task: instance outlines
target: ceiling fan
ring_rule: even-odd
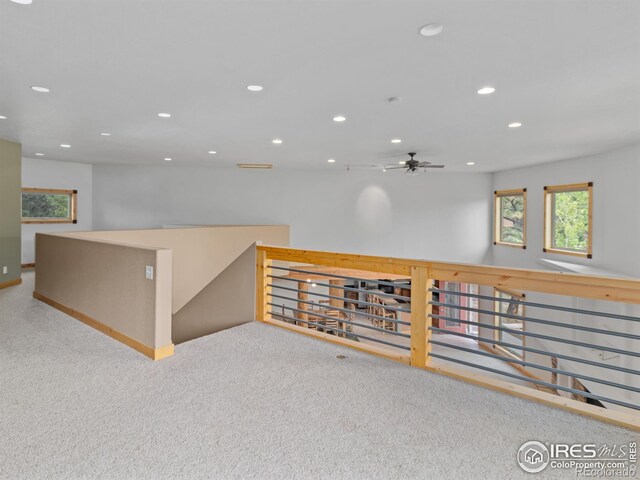
[[[414,159],[416,152],[409,152],[410,159],[398,165],[385,166],[384,169],[385,170],[405,169],[405,173],[418,173],[419,169],[423,169],[432,168],[444,168],[444,165],[435,165],[430,162],[426,161],[421,162]]]

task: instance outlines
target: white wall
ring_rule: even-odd
[[[156,166],[118,166],[94,165],[94,228],[101,229],[156,227],[169,224],[289,224],[291,228],[291,243],[293,247],[406,257],[413,257],[476,263],[487,262],[490,249],[491,174],[451,174],[444,172],[429,172],[412,178],[400,172],[360,171],[347,172],[339,166],[330,171],[277,170],[261,171],[166,165]]]
[[[539,263],[541,258],[589,266],[616,274],[640,277],[640,256],[635,253],[640,242],[640,214],[636,208],[640,203],[638,183],[640,176],[640,144],[599,155],[557,162],[526,168],[494,173],[494,190],[527,188],[527,250],[493,245],[493,260],[498,265],[541,269],[545,267]],[[543,186],[588,182],[593,181],[593,259],[557,254],[543,253]],[[640,335],[639,323],[542,309],[527,308],[526,316],[556,321],[571,325],[579,325]],[[624,355],[604,354],[601,350],[562,344],[534,338],[526,338],[526,346],[627,368],[640,369],[640,362],[637,358]],[[640,316],[640,306],[527,292],[527,301],[559,305],[588,310]],[[571,330],[527,322],[525,329],[530,332],[562,337],[594,344],[636,351],[638,341],[606,335]],[[563,360],[558,361],[559,368],[633,386],[640,387],[640,379],[636,376]],[[640,404],[640,395],[585,380],[580,381],[594,393],[609,396],[633,403]],[[549,356],[527,354],[526,360],[551,367]],[[548,382],[551,374],[535,371]]]
[[[527,249],[523,250],[502,246],[493,246],[493,260],[498,265],[531,268],[544,268],[537,262],[542,258],[588,265],[626,275],[640,277],[640,256],[636,254],[640,238],[640,214],[637,209],[640,202],[639,184],[640,178],[640,144],[604,154],[540,165],[526,168],[494,173],[494,190],[527,188]],[[557,254],[543,253],[543,186],[588,182],[593,181],[593,259]]]
[[[92,230],[92,202],[93,198],[92,189],[92,165],[86,164],[35,159],[22,158],[22,188],[78,189],[77,202],[77,224],[22,224],[22,263],[33,263],[35,259],[34,245],[35,233],[40,232],[56,232]]]

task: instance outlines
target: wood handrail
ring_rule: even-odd
[[[257,246],[258,252],[265,252],[269,259],[274,260],[321,265],[382,273],[404,275],[411,277],[412,267],[427,267],[428,278],[441,280],[481,284],[498,288],[530,291],[635,304],[640,304],[640,280],[628,278],[605,277],[527,269],[441,262],[423,260],[340,253],[265,246]]]
[[[627,303],[640,304],[640,279],[595,276],[535,270],[384,257],[266,246],[257,246],[257,267],[256,318],[262,322],[383,357],[501,391],[635,430],[640,431],[640,417],[634,412],[612,410],[587,404],[570,398],[488,377],[478,373],[457,368],[434,366],[431,361],[431,329],[432,289],[434,280],[473,283],[509,290],[530,291]],[[409,355],[306,328],[271,318],[267,299],[272,295],[267,272],[273,261],[287,262],[338,268],[357,271],[372,272],[384,275],[398,275],[412,279],[410,350]]]

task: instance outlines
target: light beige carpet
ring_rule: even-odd
[[[538,476],[523,474],[516,462],[516,451],[524,441],[623,443],[639,439],[633,432],[392,362],[264,325],[252,323],[177,346],[175,356],[156,363],[79,322],[31,298],[33,274],[28,273],[22,286],[0,291],[0,479],[242,479],[494,479],[575,477],[573,473],[546,471]]]

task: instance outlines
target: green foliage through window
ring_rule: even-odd
[[[523,245],[525,240],[525,199],[524,194],[516,194],[514,195],[506,195],[497,197],[499,201],[497,214],[499,218],[498,242],[517,244]]]
[[[22,219],[57,219],[61,220],[68,219],[70,220],[72,215],[71,194],[32,193],[22,193]]]
[[[578,191],[565,191],[552,193],[552,248],[570,250],[584,252],[588,251],[589,231],[589,190],[580,190]]]

